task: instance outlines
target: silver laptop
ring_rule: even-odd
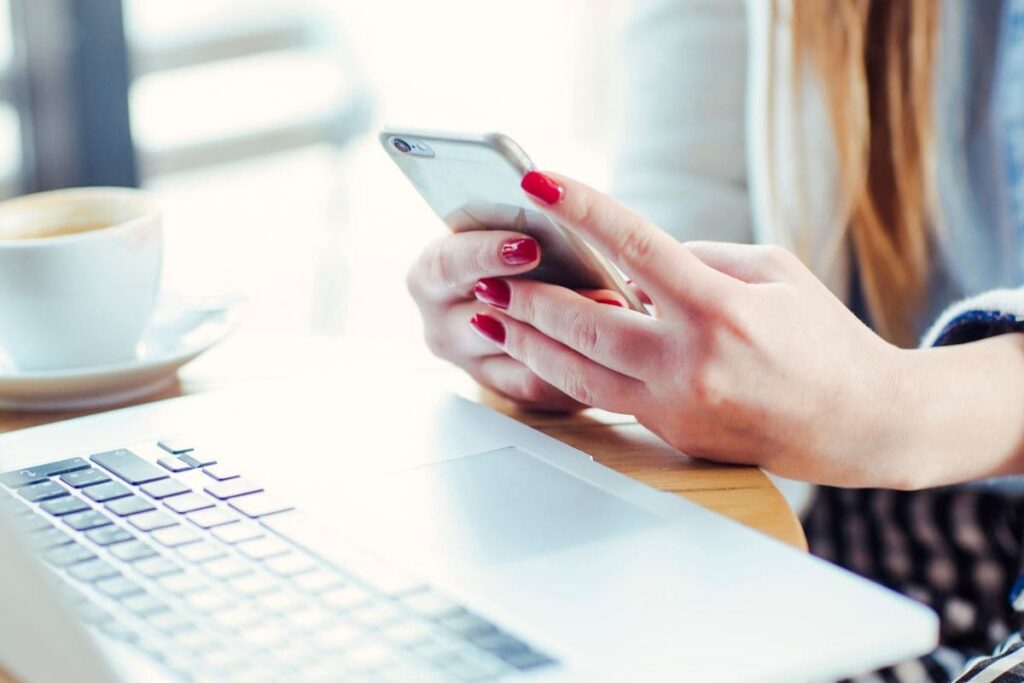
[[[4,435],[0,444],[0,667],[24,683],[187,680],[348,681],[596,681],[600,680],[771,681],[829,680],[925,653],[936,645],[937,619],[926,608],[667,493],[659,492],[593,462],[587,455],[470,401],[404,380],[355,389],[335,382],[278,385],[171,400]]]

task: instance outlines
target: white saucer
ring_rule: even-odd
[[[178,369],[225,338],[234,328],[238,300],[168,299],[161,302],[137,347],[136,358],[113,364],[37,371],[19,370],[0,355],[0,410],[37,411],[55,411],[93,409],[126,403],[160,391],[174,383]]]

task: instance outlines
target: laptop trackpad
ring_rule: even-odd
[[[338,521],[363,544],[390,555],[423,561],[490,564],[505,562],[636,531],[666,523],[663,519],[538,459],[524,451],[511,447],[397,472],[355,490],[342,492],[344,514]]]

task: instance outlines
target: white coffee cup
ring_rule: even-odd
[[[60,190],[23,196],[0,203],[0,349],[18,369],[28,371],[110,364],[134,358],[137,344],[154,311],[159,289],[162,259],[162,233],[160,213],[153,199],[143,191],[126,188],[101,187]]]

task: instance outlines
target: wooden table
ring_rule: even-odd
[[[806,551],[806,538],[795,514],[773,483],[758,468],[721,465],[689,459],[663,443],[630,417],[593,410],[569,417],[520,411],[506,401],[480,389],[457,370],[424,355],[400,349],[386,351],[414,372],[436,374],[437,381],[457,392],[484,403],[592,455],[598,461],[651,486],[677,494]],[[226,388],[243,382],[279,379],[323,371],[358,352],[359,343],[314,337],[249,333],[236,335],[181,370],[178,381],[147,401]],[[13,413],[0,411],[0,433],[59,420],[87,413]]]

